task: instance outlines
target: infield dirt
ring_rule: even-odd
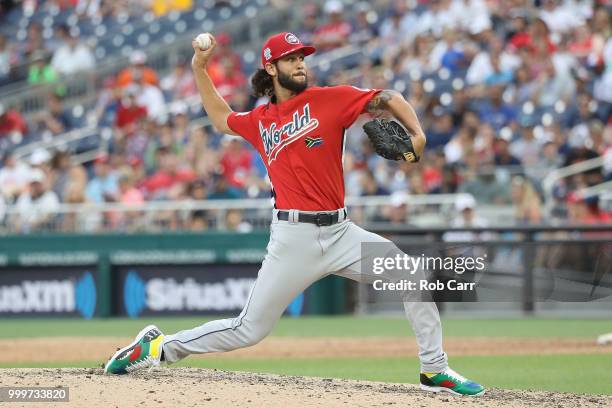
[[[491,389],[482,397],[474,398],[424,393],[414,385],[319,378],[312,378],[230,372],[217,370],[184,368],[163,368],[153,371],[124,376],[105,376],[102,369],[4,369],[0,370],[0,386],[34,386],[69,387],[70,402],[45,403],[49,407],[220,407],[394,407],[438,408],[443,407],[542,407],[546,408],[585,407],[612,407],[612,397],[606,396],[578,395],[567,393],[537,392]],[[26,406],[41,407],[40,403],[23,404],[11,402],[10,407]]]

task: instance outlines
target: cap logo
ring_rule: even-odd
[[[271,59],[271,49],[269,47],[264,50],[264,57],[267,61]]]
[[[285,36],[285,40],[290,44],[299,44],[300,42],[298,38],[293,34],[291,33],[287,33]]]

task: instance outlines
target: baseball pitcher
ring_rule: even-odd
[[[388,90],[362,89],[350,86],[308,87],[308,73],[305,58],[315,52],[315,47],[302,44],[294,34],[285,32],[269,37],[261,51],[261,67],[253,76],[252,83],[256,96],[269,96],[270,102],[246,112],[234,112],[218,93],[205,69],[217,43],[212,35],[204,50],[198,41],[193,41],[194,54],[192,65],[203,106],[216,129],[222,133],[243,136],[258,152],[264,161],[273,187],[274,207],[267,253],[244,308],[238,317],[208,322],[198,327],[165,336],[155,325],[144,328],[130,345],[117,351],[104,367],[107,374],[122,374],[159,365],[161,361],[173,363],[195,353],[224,352],[256,344],[269,334],[291,300],[314,282],[330,274],[334,274],[363,282],[373,277],[361,268],[363,258],[361,243],[388,243],[401,252],[387,240],[363,229],[351,222],[344,207],[343,155],[346,131],[361,114],[387,112],[399,122],[374,119],[363,127],[379,155],[392,160],[418,161],[424,150],[426,139],[412,106],[397,92]],[[450,369],[442,344],[442,329],[436,303],[405,301],[404,307],[417,340],[421,368],[420,385],[423,390],[473,396],[484,394],[485,388]]]

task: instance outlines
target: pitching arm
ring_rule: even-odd
[[[227,134],[238,135],[231,130],[227,124],[227,118],[233,111],[227,103],[218,92],[211,79],[206,69],[207,63],[216,45],[216,39],[211,35],[212,45],[206,50],[201,50],[195,41],[191,41],[194,51],[194,55],[192,59],[192,68],[202,104],[214,127],[221,133]]]

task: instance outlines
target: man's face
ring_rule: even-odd
[[[63,110],[62,101],[57,97],[54,96],[49,99],[49,108],[51,112],[60,112]]]
[[[74,49],[78,44],[78,38],[75,36],[68,36],[67,39],[67,43],[70,47]]]
[[[129,188],[129,179],[122,177],[120,177],[118,181],[118,186],[120,191],[122,192],[126,192]]]
[[[204,185],[200,183],[196,184],[198,185],[195,185],[192,191],[192,197],[197,200],[202,200],[206,199],[207,194],[206,193],[206,189]]]
[[[44,188],[41,182],[35,181],[30,184],[30,194],[32,198],[37,198],[41,196],[44,192]]]
[[[504,139],[501,138],[497,139],[496,147],[497,147],[498,154],[507,154],[509,150],[508,149],[508,142]]]
[[[225,75],[229,77],[233,77],[235,72],[234,65],[234,61],[230,58],[225,58],[222,63],[223,68]]]
[[[553,143],[546,143],[543,148],[543,153],[544,157],[551,160],[555,160],[558,154],[557,146]]]
[[[329,18],[331,22],[336,23],[342,21],[342,14],[339,12],[334,12],[329,14]]]
[[[277,76],[280,85],[285,88],[296,93],[300,93],[306,89],[308,85],[308,81],[306,65],[304,61],[304,56],[302,52],[294,52],[278,60],[276,64]]]
[[[94,167],[94,171],[96,176],[99,178],[103,178],[107,176],[109,172],[109,168],[107,164],[105,163],[96,163]]]
[[[503,102],[503,93],[504,87],[502,86],[494,86],[489,89],[490,93],[490,97],[493,103],[497,105],[501,105]]]
[[[472,208],[468,207],[469,208],[465,208],[461,213],[465,223],[470,223],[472,222],[474,213]]]
[[[176,171],[177,163],[177,158],[174,154],[168,153],[166,153],[161,156],[160,157],[159,163],[160,169],[170,173],[174,173]]]
[[[186,114],[185,113],[181,113],[174,116],[175,125],[179,127],[187,127],[189,122]]]
[[[407,206],[406,204],[402,204],[400,205],[391,207],[391,211],[389,217],[391,222],[394,223],[402,223],[406,222],[407,212]]]
[[[11,155],[10,155],[6,157],[4,161],[4,167],[10,168],[14,168],[16,164],[16,161],[15,156]]]

